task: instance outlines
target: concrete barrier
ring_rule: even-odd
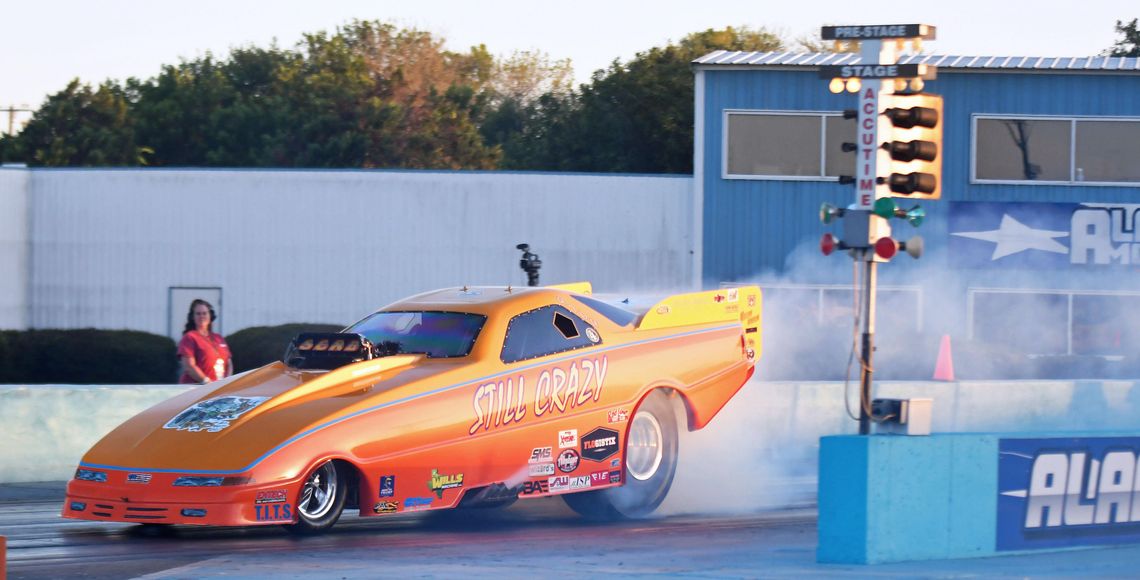
[[[875,396],[892,398],[933,397],[933,428],[935,432],[1049,431],[1083,429],[1140,429],[1140,389],[1131,381],[969,381],[952,383],[887,381],[876,384]],[[81,455],[102,436],[133,415],[186,389],[177,385],[128,386],[0,385],[0,483],[70,479]],[[702,454],[712,459],[721,454],[737,473],[744,462],[759,473],[773,471],[796,479],[816,477],[821,436],[855,433],[856,422],[848,417],[844,397],[848,396],[850,410],[857,410],[857,383],[827,382],[770,382],[751,380],[705,431],[690,434],[695,448],[703,446]]]
[[[94,386],[59,385],[0,385],[0,483],[67,480],[71,478],[80,458],[98,439],[130,417],[161,401],[185,391],[187,386],[169,385]]]
[[[1140,489],[1137,485],[1140,432],[1097,432],[1059,433],[950,434],[912,437],[887,435],[826,437],[821,441],[817,560],[828,563],[864,564],[971,557],[1114,544],[1140,543]]]

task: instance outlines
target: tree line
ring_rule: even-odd
[[[589,81],[574,88],[569,60],[553,60],[541,52],[519,52],[497,59],[481,45],[460,53],[445,49],[444,40],[428,32],[359,19],[329,32],[308,33],[292,48],[250,46],[232,50],[225,59],[209,55],[163,67],[155,78],[105,81],[95,87],[76,79],[44,102],[19,134],[0,138],[0,160],[38,166],[261,167],[553,170],[560,171],[649,173],[692,173],[694,79],[690,61],[715,50],[774,51],[796,48],[818,51],[824,48],[811,40],[786,41],[768,30],[744,27],[694,32],[675,42],[638,53],[626,63],[615,59],[607,68],[595,71]],[[1106,54],[1138,55],[1136,21],[1115,23],[1121,38]]]
[[[766,51],[784,48],[785,42],[765,29],[729,28],[694,33],[664,47],[654,48],[595,72],[589,83],[573,88],[570,63],[535,52],[519,52],[497,59],[481,45],[459,53],[444,48],[444,40],[426,31],[399,28],[379,21],[354,21],[329,32],[306,34],[294,48],[252,47],[234,48],[225,59],[209,55],[163,67],[157,76],[147,79],[108,80],[94,87],[77,79],[46,99],[20,133],[0,139],[0,160],[38,166],[274,167],[557,170],[597,172],[691,173],[693,59],[717,49]]]

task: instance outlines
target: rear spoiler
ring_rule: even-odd
[[[592,286],[591,282],[585,281],[577,282],[553,285],[547,285],[546,288],[553,289],[564,290],[584,295],[592,295]]]
[[[762,314],[762,293],[757,285],[744,286],[669,296],[648,309],[638,325],[638,330],[646,330],[718,322],[739,322],[743,328],[747,347],[754,350],[758,357],[760,353],[760,337]]]

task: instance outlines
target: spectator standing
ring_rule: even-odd
[[[222,379],[233,374],[233,367],[231,354],[223,336],[213,331],[212,326],[217,317],[215,311],[207,301],[200,299],[195,299],[190,306],[182,338],[179,343],[177,351],[182,363],[183,371],[179,383],[198,383],[203,384]]]

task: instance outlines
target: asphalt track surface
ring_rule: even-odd
[[[743,515],[679,515],[629,522],[601,524],[581,520],[557,498],[520,501],[504,510],[448,511],[361,519],[349,511],[329,534],[299,539],[276,527],[206,529],[180,526],[155,530],[133,525],[63,520],[58,515],[62,494],[62,483],[0,485],[0,535],[8,537],[7,571],[10,579],[39,578],[338,578],[419,577],[508,578],[543,576],[677,576],[701,578],[1135,578],[1140,576],[1140,545],[982,559],[903,563],[869,566],[816,564],[815,511],[809,508],[778,509]]]

